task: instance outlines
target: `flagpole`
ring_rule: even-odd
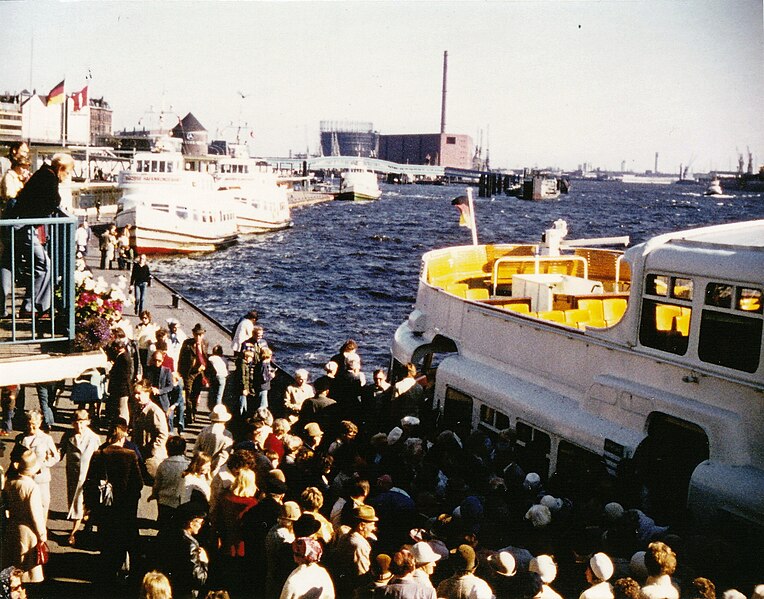
[[[467,191],[467,196],[471,222],[471,227],[473,245],[476,246],[478,245],[474,206],[473,197],[473,192],[471,187],[468,187],[466,191]]]

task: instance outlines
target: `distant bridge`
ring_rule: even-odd
[[[489,174],[483,171],[450,167],[410,164],[403,164],[372,158],[361,158],[353,156],[327,156],[318,158],[298,159],[270,158],[266,159],[270,164],[281,169],[288,168],[295,171],[302,171],[304,164],[308,171],[329,170],[346,170],[360,161],[370,170],[382,175],[405,175],[411,178],[425,178],[434,179],[443,177],[474,180],[478,181],[482,175]]]

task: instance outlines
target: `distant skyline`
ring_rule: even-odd
[[[0,2],[0,20],[3,24],[0,91],[17,92],[25,88],[44,94],[65,77],[68,93],[82,89],[90,72],[90,97],[104,97],[113,109],[114,130],[135,128],[150,109],[172,111],[181,118],[191,111],[213,136],[233,137],[240,121],[253,128],[252,151],[260,156],[317,150],[321,120],[370,121],[381,134],[439,132],[443,50],[449,51],[447,132],[470,135],[489,149],[492,167],[559,167],[572,170],[583,162],[606,169],[652,170],[656,150],[661,172],[678,172],[680,163],[699,171],[736,169],[738,155],[750,147],[757,166],[764,162],[764,14],[761,0],[638,1],[352,2]]]

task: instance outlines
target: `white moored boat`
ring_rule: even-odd
[[[392,347],[395,368],[410,361],[434,379],[434,403],[442,413],[440,424],[464,438],[477,428],[493,437],[506,428],[514,435],[517,461],[525,471],[537,471],[545,481],[554,474],[563,497],[581,498],[616,473],[648,499],[640,506],[665,522],[676,522],[689,507],[697,526],[713,523],[742,536],[734,542],[753,542],[764,528],[764,344],[761,339],[764,321],[764,220],[721,225],[661,235],[624,252],[575,246],[580,242],[559,242],[567,230],[562,220],[544,234],[544,243],[525,245],[475,245],[432,250],[423,256],[415,309],[396,332]],[[581,245],[594,246],[598,240],[580,240]]]
[[[118,187],[123,194],[118,202],[116,221],[118,228],[128,224],[133,225],[134,245],[137,252],[150,254],[203,252],[210,251],[232,244],[237,240],[236,219],[232,204],[226,195],[219,192],[211,173],[185,171],[183,155],[177,152],[142,152],[135,155],[129,169],[120,173]]]
[[[704,193],[705,196],[723,195],[723,192],[719,178],[715,177],[709,184]]]
[[[258,164],[255,160],[247,158],[222,157],[217,162],[215,178],[219,191],[226,193],[233,202],[238,230],[242,234],[262,233],[287,228],[292,226],[287,190],[278,184],[277,175],[268,169],[267,163]]]
[[[366,168],[367,167],[360,161],[354,164],[346,171],[341,174],[340,188],[336,200],[361,201],[377,200],[381,194],[376,174]]]

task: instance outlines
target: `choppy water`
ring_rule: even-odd
[[[232,247],[214,254],[189,257],[156,259],[153,263],[154,272],[229,327],[248,309],[257,308],[277,362],[289,370],[305,366],[316,377],[324,363],[347,337],[358,341],[365,371],[388,366],[390,341],[397,326],[406,318],[415,300],[421,255],[429,249],[471,243],[470,231],[458,226],[458,213],[449,200],[465,192],[463,187],[384,186],[382,199],[369,203],[334,202],[293,210],[294,229],[245,239]],[[731,197],[713,198],[702,196],[703,187],[637,185],[614,182],[575,182],[571,193],[559,201],[533,203],[503,196],[490,199],[476,198],[476,217],[480,243],[536,242],[553,221],[561,217],[568,221],[569,238],[629,235],[633,245],[657,234],[698,226],[764,217],[764,194],[736,194]],[[184,323],[187,330],[194,324]]]

